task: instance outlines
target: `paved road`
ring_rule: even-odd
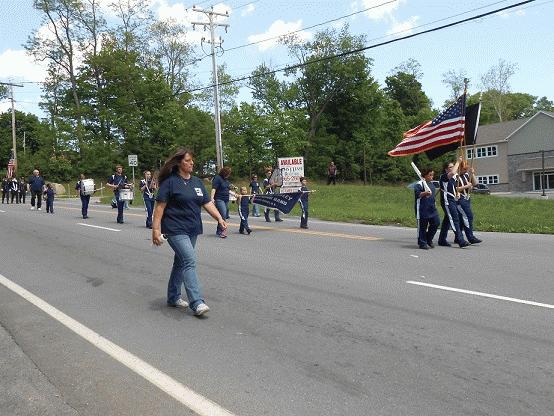
[[[195,393],[208,400],[194,409],[201,415],[205,404],[214,403],[234,415],[547,415],[554,409],[554,298],[553,259],[554,235],[479,233],[486,243],[464,249],[439,247],[428,251],[417,250],[414,229],[310,221],[310,231],[299,231],[297,218],[267,225],[258,218],[251,219],[254,231],[250,236],[239,235],[235,215],[228,240],[215,238],[215,224],[205,217],[205,235],[198,240],[199,274],[211,312],[204,320],[165,306],[165,289],[172,259],[170,247],[153,248],[144,225],[144,212],[137,208],[126,212],[126,224],[115,224],[115,211],[94,205],[85,223],[118,231],[82,226],[77,203],[56,201],[54,216],[15,205],[0,205],[0,227],[3,236],[0,254],[0,274],[94,332],[99,340],[115,344],[172,380],[180,392],[175,399],[142,376],[100,349],[0,283],[0,322],[7,337],[0,338],[25,370],[19,377],[1,360],[0,406],[15,415],[53,414],[106,415],[193,415],[187,393]],[[455,292],[448,288],[470,290],[480,294]],[[14,389],[16,381],[27,388]],[[438,284],[441,288],[416,284]],[[495,299],[482,294],[503,296]]]

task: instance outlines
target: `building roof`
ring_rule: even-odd
[[[509,136],[527,122],[531,118],[523,118],[521,119],[513,120],[505,122],[479,126],[477,136],[477,145],[492,143],[505,140]]]

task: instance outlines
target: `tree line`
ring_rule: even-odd
[[[115,18],[104,16],[97,0],[34,0],[34,7],[42,13],[44,29],[31,34],[25,47],[36,60],[47,63],[48,72],[40,105],[47,117],[40,120],[35,115],[16,112],[19,172],[28,174],[36,165],[53,180],[69,181],[82,172],[93,177],[107,177],[115,164],[124,162],[128,154],[138,154],[139,169],[157,169],[176,147],[185,146],[194,150],[199,176],[213,175],[215,168],[215,137],[210,89],[202,89],[194,74],[195,62],[200,58],[187,41],[185,27],[174,21],[155,21],[145,0],[115,0],[111,5]],[[233,83],[223,64],[218,69],[220,82],[222,135],[225,164],[231,166],[235,177],[246,177],[276,163],[276,158],[284,156],[304,156],[308,177],[317,178],[325,177],[327,164],[332,160],[337,164],[342,178],[377,183],[410,180],[413,176],[408,158],[391,158],[386,155],[402,138],[403,132],[439,113],[423,90],[421,66],[413,58],[392,69],[381,86],[372,75],[373,59],[365,53],[348,53],[366,45],[366,36],[351,34],[347,25],[339,29],[324,29],[308,41],[302,41],[293,35],[280,38],[295,64],[280,73],[264,63],[260,64],[246,81]],[[468,97],[469,104],[482,100],[481,124],[532,116],[537,110],[554,110],[552,101],[527,94],[510,92],[509,79],[518,68],[515,64],[500,60],[469,90],[483,90]],[[6,167],[11,147],[11,114],[3,112],[0,116],[0,161]],[[451,70],[443,75],[442,81],[454,100],[463,90],[464,70]],[[253,101],[236,103],[240,86],[249,87]],[[420,163],[426,163],[425,156],[419,156]],[[24,151],[22,139],[24,132],[26,142]]]

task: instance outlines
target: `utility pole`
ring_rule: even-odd
[[[223,153],[221,137],[220,107],[219,104],[219,90],[217,69],[215,47],[220,46],[224,41],[220,38],[216,42],[215,35],[215,29],[218,27],[225,27],[225,33],[230,25],[228,24],[215,22],[216,16],[229,17],[228,12],[224,13],[215,12],[213,9],[209,10],[200,9],[193,5],[193,11],[205,14],[208,18],[208,22],[191,22],[194,30],[196,25],[203,26],[205,31],[208,27],[210,31],[210,39],[208,40],[202,37],[201,42],[205,42],[211,45],[212,68],[213,74],[213,86],[214,108],[214,115],[216,139],[216,148],[217,170],[219,171],[223,166]]]
[[[15,164],[14,175],[17,171],[17,156],[16,135],[15,111],[14,100],[13,86],[19,87],[23,87],[23,85],[10,83],[6,83],[0,82],[0,85],[5,85],[10,87],[10,95],[12,115],[12,135],[13,155]]]

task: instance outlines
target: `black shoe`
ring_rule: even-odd
[[[239,233],[244,235],[245,234],[244,230],[239,230]]]
[[[272,221],[268,218],[266,218],[265,220],[266,222],[270,222]]]
[[[420,245],[419,248],[425,250],[429,250],[429,246],[427,245]]]
[[[447,247],[451,247],[451,244],[447,242],[438,242],[438,245],[441,246]]]
[[[429,247],[429,248],[433,249],[435,247],[433,243],[432,242],[428,242],[427,244]]]
[[[308,229],[308,226],[304,225],[301,225],[300,228],[304,229]]]
[[[250,235],[252,231],[251,229],[247,229],[247,234]]]
[[[470,245],[471,244],[466,241],[463,241],[459,243],[459,247],[462,248],[466,247]]]
[[[468,241],[470,242],[468,243],[473,244],[477,244],[482,243],[482,240],[477,238],[474,238]]]
[[[279,218],[277,218],[276,217],[275,222],[283,222],[283,220]]]

